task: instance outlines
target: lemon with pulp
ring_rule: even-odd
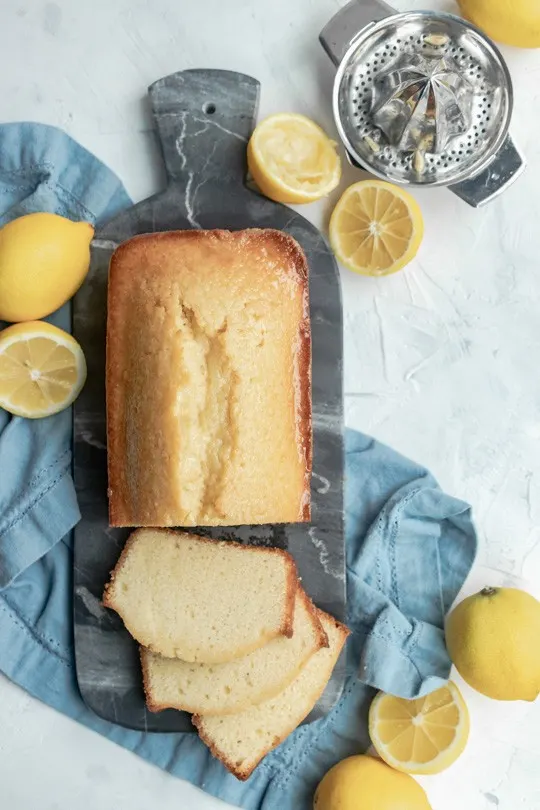
[[[53,213],[34,213],[15,219],[0,228],[0,320],[15,322],[36,320],[52,313],[72,297],[81,285],[88,271],[90,259],[89,246],[95,230],[89,222],[74,222]]]
[[[255,129],[248,144],[247,155],[249,171],[262,193],[273,200],[284,203],[309,203],[324,197],[338,185],[341,177],[341,162],[334,143],[318,125],[305,116],[299,114],[284,113],[271,116],[260,123]]]
[[[354,184],[345,191],[332,213],[329,229],[330,243],[339,261],[346,267],[358,273],[371,276],[387,275],[398,271],[411,261],[418,251],[423,237],[424,227],[422,214],[417,202],[407,191],[384,181],[366,180]]]
[[[540,5],[538,0],[457,0],[464,16],[480,28],[490,37],[499,42],[523,48],[540,48]]]
[[[450,682],[445,686],[422,698],[408,700],[379,693],[371,703],[369,715],[369,729],[372,742],[379,756],[390,766],[400,771],[417,774],[436,774],[448,768],[463,752],[469,736],[469,715],[467,707],[456,685]]]
[[[16,324],[0,331],[0,406],[15,415],[31,418],[37,418],[52,415],[71,405],[80,392],[86,379],[86,364],[82,348],[71,335],[48,323],[39,321]]]
[[[534,701],[540,693],[540,602],[525,591],[513,588],[494,588],[486,587],[479,593],[464,600],[452,612],[446,622],[446,643],[451,659],[465,681],[476,690],[490,698],[506,701],[519,700]]]
[[[412,777],[394,770],[384,763],[369,756],[357,755],[346,759],[337,764],[324,776],[317,789],[314,800],[314,810],[431,810],[427,797],[423,789]]]

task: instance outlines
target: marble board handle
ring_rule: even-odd
[[[260,83],[250,76],[236,72],[210,69],[195,69],[175,73],[158,80],[150,86],[148,91],[155,125],[160,141],[169,182],[186,186],[196,177],[199,184],[207,177],[214,182],[219,178],[220,183],[244,183],[246,172],[246,146],[254,127],[258,107]]]

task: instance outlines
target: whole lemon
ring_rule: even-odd
[[[540,3],[536,0],[457,0],[464,16],[481,29],[490,37],[499,42],[523,48],[535,48],[540,47]]]
[[[481,693],[496,700],[521,700],[534,701],[540,692],[540,602],[524,591],[512,588],[495,588],[487,587],[477,594],[466,599],[457,606],[448,618],[446,628],[446,641],[450,657],[461,675],[468,684]]]
[[[52,313],[72,297],[81,285],[89,269],[90,255],[89,248],[94,232],[93,226],[87,222],[73,222],[63,217],[49,213],[34,213],[15,219],[0,228],[0,319],[12,322],[35,320],[40,319]]]
[[[314,810],[431,810],[424,790],[411,776],[393,769],[381,761],[368,756],[358,755],[346,759],[337,764],[324,776],[317,789],[314,800]]]

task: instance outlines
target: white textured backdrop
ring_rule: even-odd
[[[512,133],[529,160],[527,172],[510,191],[481,211],[472,210],[445,189],[417,193],[425,215],[426,235],[419,257],[404,273],[374,282],[342,272],[345,319],[345,381],[347,424],[370,433],[430,467],[445,488],[473,503],[481,539],[480,561],[503,575],[478,568],[469,590],[489,578],[504,582],[504,573],[540,584],[540,220],[540,140],[540,53],[504,49],[515,83],[516,105]],[[36,120],[62,127],[117,171],[136,200],[159,189],[162,178],[144,95],[148,83],[175,70],[192,67],[213,67],[249,72],[262,82],[261,114],[287,110],[304,112],[333,132],[330,102],[332,69],[317,40],[319,30],[343,3],[337,0],[177,0],[0,0],[2,67],[0,75],[0,120]],[[37,703],[0,678],[0,803],[11,810],[124,810],[179,810],[211,810],[221,805]],[[540,810],[540,706],[494,704],[466,691],[473,717],[472,741],[462,759],[446,774],[425,782],[434,810]],[[394,0],[399,9],[430,6],[454,12],[454,2]],[[325,224],[336,194],[331,201],[301,210],[317,224]],[[357,180],[360,174],[349,169],[343,182]]]

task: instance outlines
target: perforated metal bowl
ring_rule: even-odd
[[[508,135],[513,105],[512,81],[504,59],[494,44],[472,25],[453,15],[426,11],[412,11],[399,14],[379,0],[355,0],[337,14],[321,34],[321,42],[338,67],[334,86],[333,103],[336,125],[352,161],[377,176],[395,183],[419,186],[448,186],[472,205],[479,205],[501,192],[524,169],[524,161]]]

